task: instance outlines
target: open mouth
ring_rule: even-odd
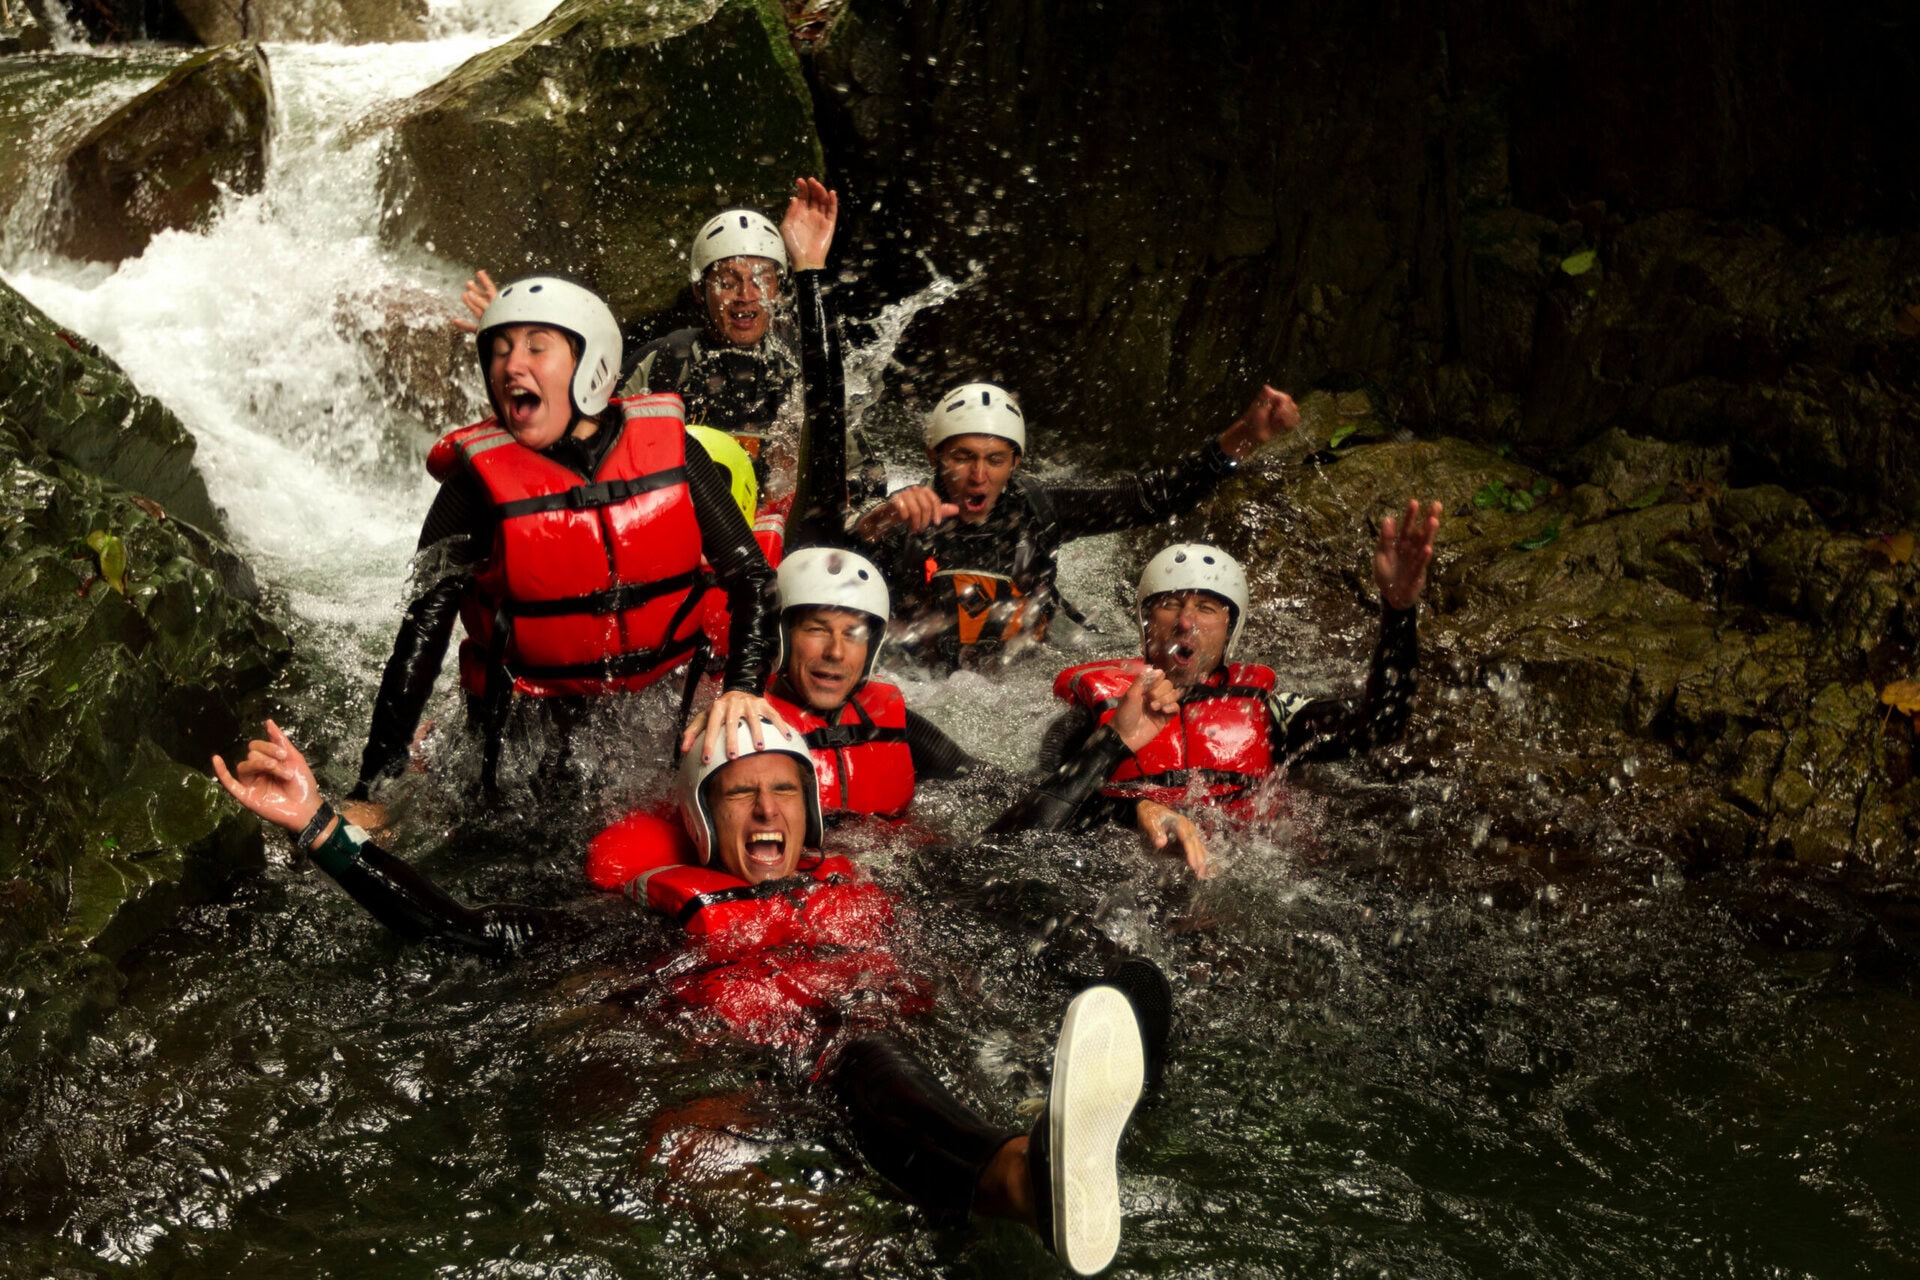
[[[989,495],[984,493],[969,493],[962,498],[961,504],[963,511],[969,514],[978,514],[986,510],[991,500]]]
[[[748,864],[772,867],[778,867],[784,860],[785,838],[783,833],[776,831],[749,832],[744,843]]]
[[[1190,646],[1183,643],[1174,643],[1168,650],[1169,657],[1176,661],[1184,664],[1190,661],[1194,655],[1194,649]]]
[[[536,391],[522,387],[512,387],[507,389],[505,398],[508,417],[516,424],[524,424],[531,420],[543,403],[542,398]]]

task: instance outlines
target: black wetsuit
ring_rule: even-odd
[[[855,504],[885,496],[887,476],[863,438],[855,435],[863,463],[851,493],[846,482],[847,425],[845,411],[844,352],[840,325],[821,271],[801,271],[791,277],[799,343],[797,352],[773,330],[754,348],[736,347],[695,328],[676,330],[637,349],[627,370],[623,394],[670,391],[682,395],[688,424],[702,424],[740,436],[765,438],[799,385],[802,389],[806,437],[796,487],[799,493],[784,541],[789,551],[805,546],[844,543],[848,514]],[[765,453],[755,457],[756,477],[763,493],[769,485]]]
[[[955,669],[967,657],[984,657],[1000,651],[1003,642],[990,621],[974,643],[963,644],[956,620],[960,609],[986,608],[989,602],[958,599],[952,578],[934,576],[941,571],[978,572],[1009,577],[1022,598],[1039,597],[1021,623],[1027,632],[1050,619],[1059,603],[1056,587],[1058,548],[1073,539],[1151,525],[1195,508],[1237,467],[1216,441],[1173,464],[1113,485],[1046,485],[1023,475],[1012,478],[983,522],[971,525],[952,518],[915,535],[901,525],[867,548],[887,579],[895,616],[909,624],[899,647],[934,666]],[[936,475],[932,485],[946,498],[941,478]]]
[[[473,586],[473,576],[493,550],[496,526],[494,509],[479,481],[463,468],[452,473],[436,495],[423,526],[414,565],[413,594],[382,677],[354,798],[364,798],[375,781],[404,769],[411,740],[440,671],[463,597]],[[724,675],[724,689],[762,693],[777,649],[775,578],[732,497],[725,477],[693,438],[686,438],[686,474],[707,561],[727,594],[730,613],[729,652]],[[569,435],[541,452],[543,456],[589,478],[624,427],[618,407],[610,407],[598,431],[583,440]],[[476,727],[485,723],[492,713],[469,698],[469,718]],[[546,699],[552,703],[582,703],[583,699]]]
[[[922,1206],[942,1216],[963,1220],[970,1213],[976,1186],[989,1161],[1018,1131],[997,1127],[961,1103],[900,1041],[887,1034],[862,1034],[836,1041],[832,1025],[820,1027],[828,1055],[818,1075],[845,1109],[861,1153],[876,1171]],[[566,912],[503,904],[469,907],[457,901],[405,862],[341,823],[323,845],[311,853],[312,860],[373,916],[410,941],[433,941],[491,957],[504,957],[575,930],[580,923]],[[1079,753],[1005,813],[989,831],[1063,830],[1081,803],[1121,759],[1127,748],[1111,730],[1090,734]],[[1113,975],[1139,1011],[1151,1064],[1164,1053],[1169,1017],[1164,980],[1155,970],[1145,984],[1134,981],[1146,963],[1135,959],[1130,973]],[[755,886],[755,897],[790,886],[794,881]]]
[[[1383,607],[1380,631],[1365,684],[1358,698],[1331,698],[1308,701],[1277,693],[1267,699],[1272,732],[1271,751],[1276,773],[1297,764],[1337,759],[1365,753],[1398,740],[1408,723],[1417,686],[1417,608],[1398,610]],[[1100,725],[1095,711],[1073,703],[1049,726],[1043,738],[1039,763],[1045,770],[1064,760],[1077,760]],[[1105,819],[1132,826],[1137,800],[1094,795],[1083,802],[1080,822],[1087,823]],[[1195,688],[1186,697],[1205,697],[1208,691]]]

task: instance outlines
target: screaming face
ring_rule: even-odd
[[[749,347],[758,344],[766,335],[771,321],[771,307],[780,295],[779,265],[770,259],[752,256],[741,256],[722,260],[709,267],[698,287],[710,332],[732,346]]]
[[[560,439],[573,423],[571,384],[576,364],[573,346],[564,332],[542,325],[514,323],[491,331],[486,372],[489,390],[502,426],[522,445],[538,451]]]
[[[960,507],[959,519],[965,524],[979,524],[986,520],[1018,465],[1020,453],[1010,441],[992,435],[970,434],[950,438],[929,451],[939,477],[939,488],[944,497]]]
[[[1185,690],[1206,679],[1221,664],[1231,632],[1232,607],[1224,598],[1205,591],[1166,592],[1149,598],[1145,606],[1145,658],[1150,665],[1161,669],[1176,688]]]
[[[705,800],[714,826],[713,860],[730,873],[752,885],[793,875],[802,856],[807,828],[807,806],[798,759],[780,752],[765,751],[741,757],[718,770],[705,783]]]

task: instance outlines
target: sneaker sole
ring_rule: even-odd
[[[1055,1053],[1049,1104],[1049,1133],[1055,1253],[1076,1274],[1091,1275],[1108,1266],[1118,1249],[1121,1222],[1116,1161],[1118,1143],[1143,1089],[1144,1051],[1137,1022],[1127,997],[1111,986],[1097,986],[1080,993],[1066,1011]]]

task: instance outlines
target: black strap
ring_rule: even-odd
[[[1215,699],[1234,698],[1265,700],[1271,691],[1253,686],[1202,686],[1189,689],[1178,701],[1183,706]],[[1104,698],[1093,704],[1092,709],[1097,714],[1102,714],[1117,707],[1124,695]]]
[[[804,893],[821,883],[809,875],[798,874],[754,885],[742,884],[695,895],[688,900],[674,917],[676,925],[685,928],[703,910],[709,907],[743,900],[759,900],[794,892]]]
[[[653,649],[634,651],[590,662],[544,666],[534,666],[515,662],[510,664],[511,674],[522,679],[540,681],[613,679],[642,674],[676,664],[698,648],[704,633],[695,634]]]
[[[548,494],[500,503],[495,509],[500,520],[559,510],[590,510],[616,505],[633,497],[686,483],[687,474],[684,466],[676,466],[635,478],[586,483]]]
[[[549,600],[527,601],[507,601],[501,609],[512,616],[528,618],[548,618],[583,614],[601,616],[641,607],[653,600],[674,592],[693,588],[702,581],[698,569],[655,581],[623,585],[581,595]]]

